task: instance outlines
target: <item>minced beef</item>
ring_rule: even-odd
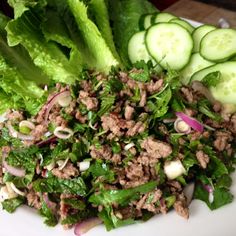
[[[159,159],[159,158],[163,158],[167,157],[172,153],[172,149],[170,145],[167,143],[157,140],[156,141],[153,137],[149,137],[145,139],[144,139],[141,144],[141,147],[146,150],[148,154],[152,157]]]
[[[196,152],[196,156],[198,161],[203,169],[206,169],[207,167],[208,162],[209,164],[210,159],[208,155],[206,154],[201,150],[200,150]]]
[[[61,179],[71,179],[69,178],[74,177],[78,176],[79,172],[77,168],[75,167],[74,166],[72,163],[68,162],[65,167],[61,170],[59,168],[55,168],[51,171],[53,175]]]

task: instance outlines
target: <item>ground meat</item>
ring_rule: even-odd
[[[210,159],[208,155],[206,154],[201,150],[200,150],[196,152],[196,156],[198,161],[199,161],[200,164],[203,169],[206,169],[208,162],[209,164]]]
[[[189,89],[191,88],[183,87],[182,86],[181,91],[182,93],[184,98],[185,98],[187,102],[192,103],[194,102],[194,97],[193,92]]]
[[[187,202],[185,196],[183,194],[179,194],[181,195],[178,195],[176,202],[174,204],[174,206],[173,206],[177,213],[178,214],[186,219],[190,218],[189,217],[189,210],[187,206]]]
[[[146,90],[140,89],[140,96],[141,96],[139,104],[140,107],[144,107],[146,105],[147,99],[147,94]]]
[[[161,134],[166,135],[168,136],[169,134],[169,132],[167,128],[164,124],[161,124],[161,126],[160,124],[158,128],[161,133]]]
[[[137,163],[128,163],[128,165],[125,169],[127,178],[131,180],[138,179],[142,178],[144,175],[144,173],[142,165]]]
[[[162,86],[163,88],[164,80],[162,79],[160,79],[155,82],[152,80],[148,83],[146,87],[148,92],[148,93],[153,94],[161,90]]]
[[[236,114],[235,114],[231,117],[230,122],[230,127],[229,127],[232,133],[236,134]]]
[[[90,148],[90,153],[91,157],[95,159],[99,159],[110,160],[112,157],[112,151],[110,146],[108,145],[102,145],[101,147],[97,148],[93,145]]]
[[[115,214],[119,219],[123,219],[123,220],[131,218],[135,217],[134,216],[134,209],[131,207],[130,206],[123,208],[118,210],[118,211],[115,212]]]
[[[102,125],[103,129],[106,131],[110,131],[117,136],[120,136],[124,133],[120,130],[126,127],[126,121],[122,119],[119,118],[118,115],[114,114],[108,114],[110,115],[105,115],[101,117]]]
[[[52,170],[52,174],[57,177],[61,179],[71,179],[69,178],[74,177],[78,176],[79,172],[77,168],[73,166],[73,164],[69,162],[68,162],[65,167],[61,170],[59,168],[55,168]]]
[[[156,202],[157,204],[161,198],[162,194],[162,191],[158,189],[158,190],[153,191],[146,194],[136,203],[136,207],[138,210],[145,209],[151,212],[156,213],[159,211],[159,207],[156,206]]]
[[[69,105],[69,106],[66,107],[65,110],[66,113],[73,116],[74,114],[75,116],[76,108],[76,100],[72,100]]]
[[[216,101],[213,105],[213,110],[216,112],[220,112],[222,108],[222,106],[220,102]]]
[[[144,132],[146,127],[144,123],[140,121],[138,121],[138,122],[133,125],[133,126],[129,128],[126,134],[128,136],[134,136],[140,133]]]
[[[182,190],[182,186],[181,185],[178,181],[174,180],[171,180],[167,182],[168,187],[169,186],[172,193],[180,192]]]
[[[41,209],[41,207],[40,194],[35,192],[33,192],[35,191],[31,189],[27,195],[26,194],[27,201],[29,206],[34,207],[36,209]]]
[[[78,110],[75,115],[75,117],[80,123],[85,124],[87,120],[87,116],[83,116],[79,110]]]
[[[153,166],[159,161],[158,158],[157,158],[154,156],[150,155],[146,152],[141,152],[139,157],[137,158],[137,162],[145,166]]]
[[[32,136],[35,137],[35,140],[40,140],[42,137],[47,131],[47,125],[45,124],[40,124],[38,125],[35,126],[35,129],[32,130],[31,133]]]
[[[111,161],[112,161],[114,165],[116,165],[120,163],[121,163],[121,155],[119,154],[114,154],[111,159]]]
[[[127,105],[125,108],[124,116],[126,120],[131,120],[133,116],[133,114],[135,110],[132,106]]]
[[[216,138],[213,144],[215,148],[219,151],[222,151],[227,149],[231,147],[230,143],[233,139],[233,138],[230,132],[224,131],[226,132],[222,131],[216,131],[215,136]]]
[[[90,92],[92,89],[92,82],[89,80],[82,80],[80,83],[80,85],[83,91],[84,90],[86,92]]]
[[[6,115],[6,118],[11,121],[20,121],[24,119],[23,114],[22,112],[18,111],[12,111]]]
[[[3,183],[3,169],[1,168],[3,168],[1,164],[0,165],[0,185],[4,184]]]
[[[79,101],[81,101],[83,105],[84,104],[86,106],[88,110],[96,110],[98,106],[98,102],[97,98],[93,97],[90,97],[89,93],[84,91],[80,91],[79,94]]]
[[[148,154],[152,157],[159,159],[159,158],[163,158],[167,157],[172,153],[172,149],[170,145],[167,143],[157,140],[156,141],[153,137],[149,137],[145,139],[144,139],[141,144],[141,147],[146,150]]]
[[[54,119],[56,120],[53,120],[53,122],[56,126],[60,126],[64,128],[68,125],[68,123],[64,118],[59,115]]]
[[[128,97],[132,97],[133,95],[132,91],[128,88],[124,88],[124,89],[120,91],[119,95],[121,96],[119,97],[124,97],[126,94]]]
[[[191,137],[190,140],[192,141],[199,140],[201,138],[202,134],[201,132],[195,131],[191,133]]]

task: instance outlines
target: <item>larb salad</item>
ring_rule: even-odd
[[[236,34],[235,29],[218,29],[213,26],[205,25],[195,28],[186,21],[168,13],[160,13],[148,1],[138,0],[121,0],[117,1],[99,0],[68,0],[56,1],[52,0],[28,1],[8,0],[14,11],[13,20],[0,12],[0,110],[5,119],[1,124],[0,187],[0,199],[3,209],[11,213],[24,204],[37,210],[49,227],[61,223],[66,229],[75,226],[75,234],[79,236],[98,224],[104,223],[107,230],[142,221],[146,221],[156,214],[165,214],[173,209],[181,216],[187,219],[189,215],[189,205],[193,199],[199,199],[205,202],[212,211],[233,201],[233,195],[229,192],[232,181],[230,174],[234,171],[236,148],[236,119],[235,106],[236,62],[234,61]]]

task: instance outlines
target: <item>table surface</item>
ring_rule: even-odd
[[[204,23],[210,24],[217,25],[219,19],[223,17],[225,19],[229,22],[231,27],[236,28],[236,12],[228,10],[218,7],[200,2],[189,0],[180,0],[165,10],[167,12],[174,13],[172,14],[190,19]]]

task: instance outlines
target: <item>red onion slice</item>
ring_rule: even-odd
[[[41,141],[35,144],[39,147],[42,147],[49,144],[57,142],[57,139],[59,139],[55,136],[50,137],[49,139]]]
[[[24,177],[26,173],[24,169],[11,166],[7,163],[5,159],[7,154],[4,151],[2,154],[2,162],[3,166],[6,170],[9,173],[14,176],[20,177]]]
[[[89,231],[89,230],[102,223],[102,220],[96,217],[92,218],[91,218],[83,221],[77,224],[76,225],[74,230],[74,234],[77,236],[80,236],[85,233]]]
[[[214,190],[212,186],[210,185],[203,185],[205,190],[209,193],[213,193]]]
[[[193,118],[189,116],[182,112],[176,112],[176,114],[175,112],[176,116],[180,118],[185,122],[192,128],[197,131],[202,133],[204,131],[204,127],[203,124],[200,123],[200,122]]]
[[[65,98],[70,96],[70,91],[66,90],[63,91],[56,94],[47,102],[44,116],[44,120],[47,121],[49,114],[54,105],[60,100],[65,99]]]

